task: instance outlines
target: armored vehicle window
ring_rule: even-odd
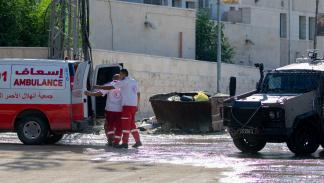
[[[306,73],[269,73],[266,77],[263,84],[261,92],[264,93],[305,93],[313,90],[317,88],[318,87],[319,79],[320,77],[318,73],[310,73],[304,72]]]

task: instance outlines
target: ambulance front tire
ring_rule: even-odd
[[[60,134],[50,133],[49,134],[46,139],[45,142],[45,144],[55,144],[61,140],[63,138],[64,134]]]
[[[27,145],[38,145],[43,144],[48,136],[49,131],[49,127],[45,119],[41,118],[42,117],[30,116],[25,116],[20,120],[18,125],[17,128],[17,134],[20,141]]]

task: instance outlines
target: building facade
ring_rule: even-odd
[[[303,56],[308,49],[313,49],[314,36],[315,32],[315,14],[316,0],[240,0],[238,4],[221,4],[221,19],[225,26],[225,33],[235,50],[234,63],[251,66],[260,62],[265,64],[266,68],[271,69],[294,62],[296,58]],[[143,3],[175,7],[194,9],[199,9],[204,8],[210,10],[212,19],[217,20],[217,0],[126,0],[129,1],[135,1],[138,3]],[[323,51],[324,45],[324,39],[321,37],[317,37],[317,48]],[[324,13],[324,2],[320,1],[319,8],[319,13]]]
[[[191,59],[195,59],[195,26],[196,12],[190,9],[174,8],[144,4],[117,1],[101,0],[90,0],[90,39],[93,49],[100,49],[153,55]]]
[[[240,4],[230,6],[228,10],[224,12],[222,18],[225,25],[225,33],[231,44],[235,49],[235,56],[234,61],[236,64],[253,65],[260,62],[265,64],[266,68],[271,69],[291,63],[295,62],[295,59],[306,54],[306,50],[313,49],[315,30],[315,18],[316,0],[256,0],[241,0]],[[317,37],[317,48],[323,51],[324,41],[323,37]],[[320,1],[319,12],[324,12],[324,3]]]

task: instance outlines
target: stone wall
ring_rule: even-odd
[[[131,75],[139,81],[140,88],[142,95],[141,115],[146,117],[152,115],[153,115],[150,103],[148,102],[150,96],[160,93],[191,91],[206,91],[212,94],[216,93],[217,64],[209,62],[190,60],[165,57],[161,57],[148,55],[134,54],[119,52],[114,52],[103,50],[94,50],[93,58],[95,65],[101,64],[124,63],[125,68],[129,69]],[[225,93],[229,93],[228,85],[230,76],[237,76],[237,93],[243,93],[254,89],[259,78],[259,74],[257,69],[251,67],[229,64],[222,64],[221,92]]]

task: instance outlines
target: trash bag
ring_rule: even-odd
[[[157,120],[155,116],[152,117],[143,119],[141,123],[137,124],[135,125],[137,125],[139,130],[142,131],[152,130],[153,129],[158,127],[159,126]]]
[[[169,101],[181,101],[180,96],[174,95],[176,96],[172,96],[167,99]]]
[[[186,102],[190,102],[194,101],[193,97],[191,96],[183,95],[180,99],[181,101]]]
[[[201,91],[202,92],[198,92],[198,94],[194,96],[194,100],[198,102],[209,101],[209,98],[205,93]]]

